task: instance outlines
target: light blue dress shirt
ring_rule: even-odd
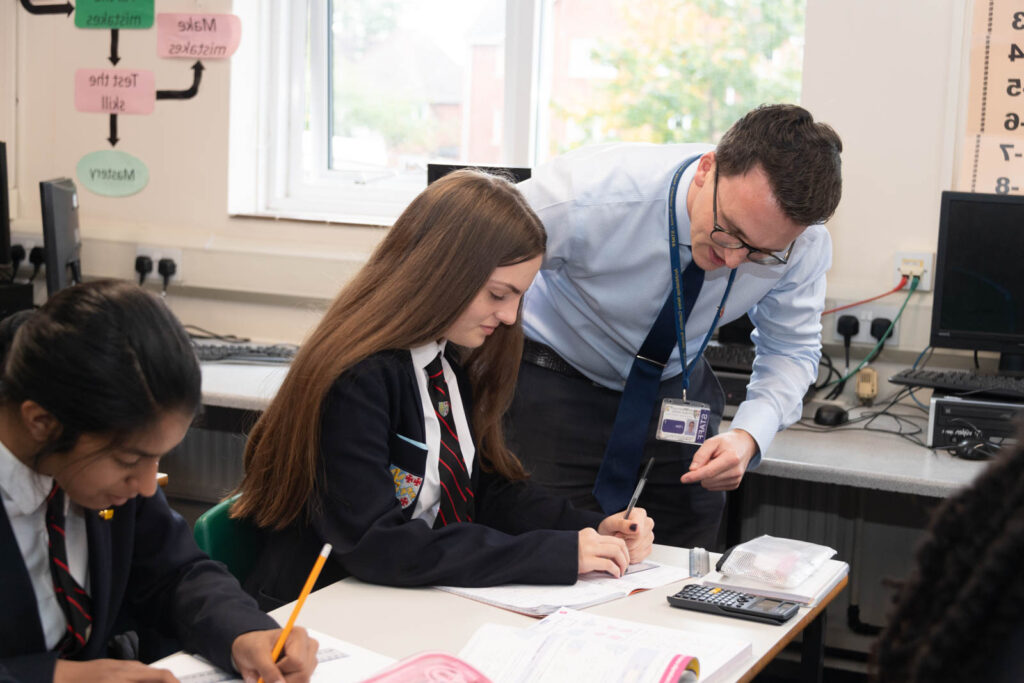
[[[539,274],[525,296],[523,320],[527,336],[551,347],[596,384],[622,391],[636,353],[670,292],[667,215],[669,185],[674,171],[686,159],[714,149],[706,144],[659,145],[636,143],[616,143],[586,147],[564,155],[535,169],[532,178],[518,186],[545,225],[549,245]],[[741,265],[720,322],[724,324],[748,313],[757,330],[752,335],[757,353],[746,399],[739,407],[731,425],[749,432],[764,453],[777,431],[800,419],[802,397],[817,375],[827,271],[831,264],[831,239],[823,225],[813,225],[798,237],[788,265],[764,266],[747,262]],[[688,362],[692,361],[712,323],[730,272],[724,267],[708,273],[686,328]],[[698,167],[695,161],[682,176],[677,196],[681,265],[689,264],[690,223],[685,197]],[[664,372],[665,379],[681,374],[680,354],[675,349]]]

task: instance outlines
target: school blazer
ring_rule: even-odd
[[[113,518],[105,522],[94,512],[86,511],[91,595],[93,603],[93,628],[85,648],[75,659],[88,660],[106,657],[108,641],[116,634],[115,624],[125,619],[156,627],[164,635],[176,638],[186,650],[198,653],[231,672],[230,647],[237,636],[250,631],[277,628],[276,622],[261,611],[222,565],[209,559],[196,545],[186,522],[170,509],[161,490],[150,498],[138,497],[115,509]],[[0,587],[3,597],[0,612],[0,680],[51,681],[57,656],[46,649],[35,594],[4,507],[0,505]]]
[[[424,416],[411,355],[406,349],[376,353],[342,374],[333,384],[324,403],[317,489],[305,508],[308,516],[280,531],[264,531],[265,544],[256,568],[245,584],[265,610],[295,599],[323,542],[331,542],[334,550],[319,580],[318,587],[350,575],[367,582],[399,586],[436,585],[484,586],[508,583],[569,584],[576,580],[578,569],[578,530],[599,525],[603,514],[573,508],[569,502],[528,481],[511,482],[493,472],[485,472],[478,451],[472,474],[476,514],[473,523],[459,523],[435,530],[421,520],[412,519],[418,485],[425,472],[427,451],[412,442],[425,442]],[[471,390],[466,377],[450,351],[445,354],[457,377],[467,416],[471,416]]]

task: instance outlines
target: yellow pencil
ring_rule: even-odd
[[[310,593],[332,549],[331,544],[325,543],[302,589],[288,620],[279,637],[272,652],[272,660],[276,662],[282,651],[299,613],[306,599]],[[258,683],[265,683],[261,677]]]

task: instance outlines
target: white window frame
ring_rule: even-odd
[[[313,68],[312,101],[309,115],[317,172],[306,178],[302,170],[303,128],[306,116],[304,91],[307,26],[328,26],[328,0],[281,2],[277,0],[254,0],[236,4],[234,11],[242,20],[243,40],[232,60],[228,213],[355,224],[390,225],[415,194],[382,187],[359,177],[357,172],[328,170],[326,137],[328,133],[327,68]],[[538,73],[541,17],[548,0],[506,0],[505,73],[503,147],[506,153],[501,165],[530,166],[536,157]],[[314,65],[326,65],[326,30],[311,32],[310,59]]]

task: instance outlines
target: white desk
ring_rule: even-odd
[[[290,366],[286,364],[256,364],[213,362],[202,362],[201,366],[202,378],[202,401],[205,406],[255,411],[261,411],[266,408],[281,386]]]
[[[523,627],[536,623],[532,618],[431,588],[396,588],[371,585],[349,578],[313,593],[307,601],[296,623],[392,657],[401,658],[426,650],[439,650],[456,655],[480,625],[488,622]],[[798,615],[781,627],[673,608],[667,603],[666,596],[677,591],[687,580],[589,608],[594,613],[667,627],[750,641],[753,655],[727,681],[750,681],[793,638],[808,627],[845,585],[845,579],[816,609],[802,608]],[[651,558],[661,562],[688,566],[688,553],[685,549],[656,545]],[[291,603],[271,613],[283,624],[292,608]],[[820,665],[821,640],[814,655],[818,660],[805,663],[809,666]],[[809,630],[804,643],[813,639]]]
[[[933,451],[890,434],[870,432],[854,427],[818,433],[791,428],[777,434],[756,472],[762,475],[943,498],[970,482],[986,466],[984,462],[962,460],[942,451]]]

